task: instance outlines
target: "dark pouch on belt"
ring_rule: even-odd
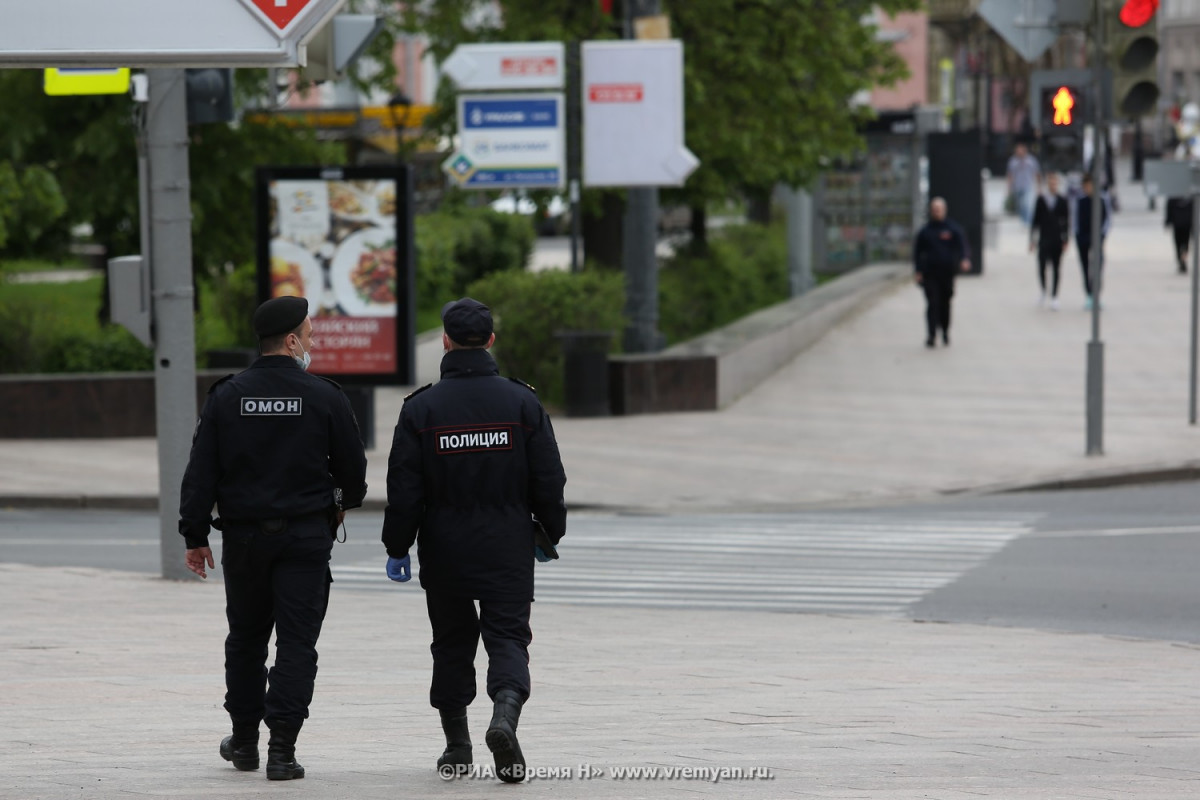
[[[287,529],[287,520],[283,518],[275,518],[273,519],[266,519],[259,522],[260,529],[265,536],[273,536],[283,532]]]

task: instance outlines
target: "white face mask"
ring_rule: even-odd
[[[292,357],[297,364],[303,369],[307,371],[311,363],[311,353],[308,351],[304,351],[302,357],[296,356],[293,352]]]

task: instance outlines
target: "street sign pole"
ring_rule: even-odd
[[[159,471],[159,509],[162,577],[182,580],[193,577],[184,564],[184,541],[178,533],[178,514],[183,474],[189,457],[191,435],[197,418],[192,266],[190,191],[186,118],[186,82],[184,69],[155,69],[149,71],[150,91],[146,120],[147,163],[149,176],[149,248],[142,251],[149,253],[152,278],[152,317],[155,328],[156,423]]]
[[[1200,348],[1200,199],[1196,192],[1197,170],[1193,165],[1190,170],[1193,184],[1190,194],[1193,206],[1193,224],[1191,242],[1192,272],[1191,279],[1192,289],[1191,308],[1190,388],[1189,397],[1189,424],[1197,425],[1197,364]]]
[[[1104,119],[1102,98],[1104,57],[1102,38],[1103,32],[1100,0],[1096,0],[1096,12],[1094,16],[1093,111],[1094,128],[1091,172],[1093,188],[1091,207],[1091,232],[1089,268],[1092,297],[1092,337],[1087,347],[1086,400],[1086,454],[1091,455],[1103,455],[1103,376],[1104,346],[1100,338],[1101,288],[1100,284],[1103,253],[1101,228],[1103,199],[1102,184],[1104,157],[1101,147]]]

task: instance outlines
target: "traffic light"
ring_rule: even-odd
[[[1043,129],[1049,131],[1058,131],[1081,128],[1089,119],[1089,110],[1086,106],[1085,94],[1079,87],[1068,85],[1053,86],[1041,88],[1042,102],[1041,117]]]
[[[187,119],[188,124],[201,124],[232,121],[234,117],[233,98],[233,70],[225,68],[186,69]]]
[[[1079,85],[1052,83],[1040,86],[1040,118],[1041,136],[1040,159],[1045,170],[1064,173],[1082,170],[1083,155],[1083,128],[1090,119],[1090,112],[1086,100],[1087,94]]]
[[[1109,0],[1106,16],[1110,62],[1113,78],[1113,106],[1117,115],[1127,118],[1140,117],[1154,110],[1160,94],[1157,65],[1159,48],[1156,15],[1160,0]]]

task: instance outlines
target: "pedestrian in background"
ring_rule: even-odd
[[[437,763],[443,778],[457,774],[455,768],[473,763],[467,709],[476,696],[475,654],[481,637],[488,655],[487,692],[495,705],[485,741],[494,758],[498,778],[516,784],[525,778],[525,761],[515,734],[521,710],[531,693],[528,647],[532,639],[530,614],[534,591],[534,562],[558,558],[554,547],[565,533],[566,513],[563,491],[566,479],[550,419],[531,387],[517,380],[502,378],[489,350],[495,340],[489,307],[464,297],[445,306],[441,380],[406,397],[395,430],[388,466],[387,498],[382,537],[388,555],[387,575],[401,583],[410,579],[410,548],[416,543],[432,632],[433,674],[429,697],[441,718],[447,746]]]
[[[214,564],[208,541],[210,525],[222,531],[222,562],[229,632],[225,644],[225,708],[232,720],[232,734],[221,742],[219,754],[241,771],[259,768],[259,723],[265,720],[270,731],[266,776],[273,781],[304,778],[304,769],[295,759],[295,740],[309,712],[317,669],[316,645],[326,612],[332,579],[329,564],[334,536],[346,510],[360,506],[366,493],[366,460],[360,432],[347,398],[336,383],[307,373],[313,342],[307,299],[281,296],[261,304],[253,316],[262,355],[243,373],[221,379],[210,390],[199,419],[182,485],[179,529],[187,544],[186,566],[203,579]],[[273,628],[276,635],[276,659],[269,672],[265,667]],[[221,519],[210,518],[215,504]]]
[[[970,246],[960,225],[947,217],[947,206],[944,198],[936,197],[929,202],[929,220],[918,232],[914,241],[914,279],[923,289],[927,304],[926,313],[927,335],[925,347],[934,348],[938,329],[942,332],[943,343],[948,346],[951,308],[957,271],[967,272],[970,268]]]
[[[1037,251],[1038,276],[1040,287],[1039,306],[1046,305],[1047,293],[1046,266],[1052,267],[1052,279],[1050,291],[1050,308],[1055,311],[1059,309],[1058,297],[1061,258],[1069,243],[1070,235],[1070,220],[1068,204],[1065,198],[1059,194],[1059,178],[1056,172],[1046,175],[1046,190],[1038,196],[1030,230],[1030,252]]]
[[[1026,227],[1031,224],[1041,171],[1037,158],[1030,154],[1026,142],[1018,142],[1007,164],[1007,187],[1009,195],[1015,203],[1018,216]]]
[[[1085,174],[1082,179],[1082,195],[1076,200],[1075,219],[1075,236],[1082,271],[1085,294],[1084,310],[1090,310],[1098,299],[1100,288],[1100,276],[1103,265],[1103,244],[1109,230],[1110,216],[1107,200],[1103,195],[1099,197],[1101,218],[1096,268],[1096,286],[1093,288],[1091,272],[1089,268],[1092,240],[1092,204],[1096,199],[1093,180],[1090,174]]]
[[[1172,197],[1166,202],[1164,226],[1172,228],[1174,237],[1174,241],[1178,272],[1184,275],[1187,271],[1187,260],[1193,228],[1194,211],[1193,198],[1189,197]]]

